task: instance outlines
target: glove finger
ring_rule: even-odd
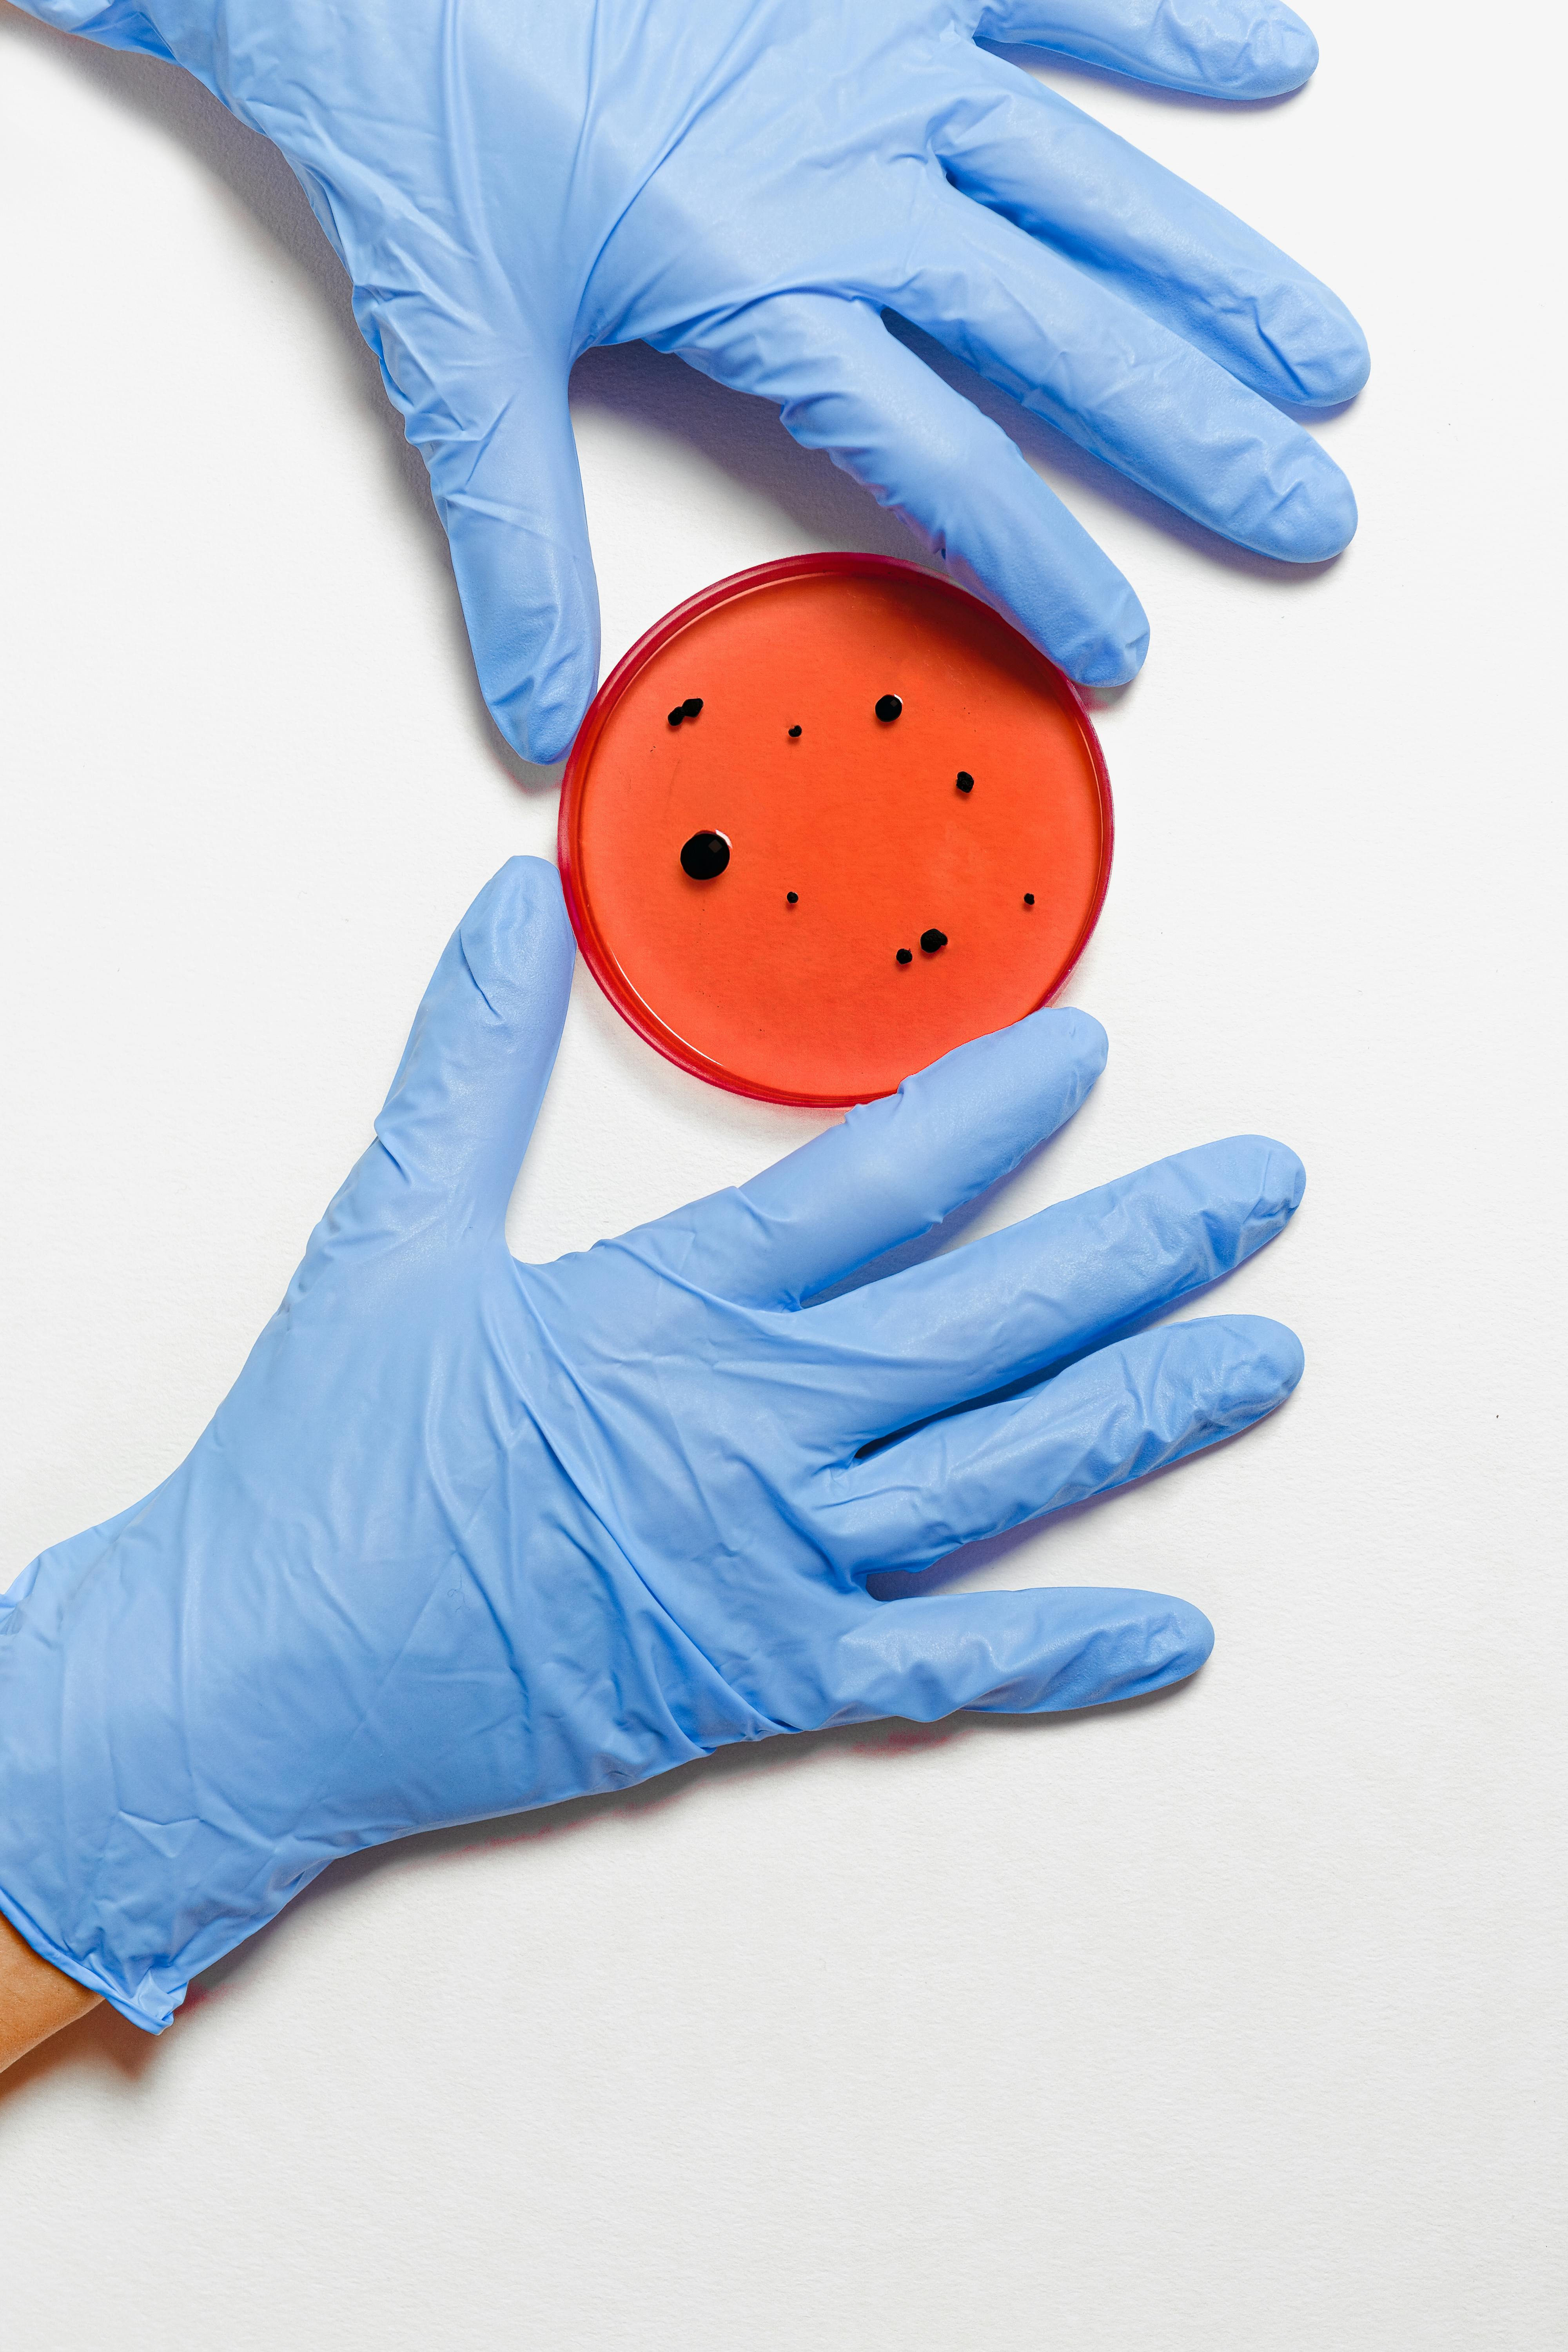
[[[932,128],[935,149],[954,185],[1064,253],[1270,399],[1321,405],[1348,399],[1362,388],[1370,368],[1365,341],[1354,319],[1328,288],[1224,208],[1048,89],[1001,60],[977,56],[978,75],[967,102],[949,106]]]
[[[376,1142],[361,1160],[323,1221],[318,1238],[335,1240],[369,1232],[407,1234],[437,1220],[458,1231],[498,1235],[553,1065],[567,1006],[575,950],[555,869],[538,858],[514,857],[485,886],[446,947],[416,1013],[410,1037],[375,1126]]]
[[[435,503],[446,530],[481,690],[501,734],[524,758],[547,764],[563,758],[597,684],[599,612],[576,447],[568,407],[565,363],[492,346],[471,320],[484,315],[482,291],[443,304],[404,291],[395,298],[356,290],[353,307],[363,332],[380,361],[386,386],[429,470]]]
[[[646,1252],[698,1286],[751,1307],[792,1307],[900,1244],[914,1239],[1016,1166],[1027,1152],[1072,1117],[1099,1076],[1106,1057],[1106,1034],[1089,1015],[1071,1010],[1045,1010],[1002,1032],[965,1044],[903,1083],[897,1094],[855,1108],[843,1121],[742,1185],[677,1212],[637,1236]]]
[[[997,1233],[810,1310],[809,1326],[816,1346],[837,1352],[837,1369],[821,1381],[824,1412],[840,1415],[834,1432],[858,1444],[1044,1370],[1173,1306],[1182,1297],[1230,1271],[1282,1231],[1302,1197],[1305,1171],[1293,1151],[1265,1138],[1244,1135],[1181,1153],[1042,1211]]]
[[[784,425],[804,447],[818,448],[909,524],[926,549],[943,556],[952,577],[1005,610],[1021,630],[1079,682],[1112,686],[1136,675],[1147,649],[1147,619],[1127,583],[1000,428],[889,335],[869,302],[782,295],[729,320],[700,341],[681,344],[681,357],[721,382],[779,403]]]
[[[880,1570],[926,1570],[965,1543],[1011,1528],[1038,1515],[1106,1493],[1242,1431],[1274,1410],[1297,1385],[1303,1366],[1300,1343],[1286,1327],[1264,1318],[1238,1316],[1196,1320],[1142,1334],[1085,1358],[1026,1396],[951,1416],[826,1475],[813,1523],[817,1538],[842,1573],[859,1578]]]
[[[998,215],[943,185],[935,198],[922,257],[905,283],[883,289],[885,299],[1017,399],[1087,448],[1204,525],[1261,553],[1292,562],[1321,561],[1342,551],[1356,528],[1355,502],[1343,474],[1307,433],[1169,329]]]
[[[1304,22],[1279,0],[984,0],[973,27],[982,39],[1043,47],[1121,74],[1184,91],[1234,100],[1258,100],[1294,90],[1310,78],[1319,60],[1318,43]]]
[[[1213,1629],[1199,1611],[1169,1596],[1127,1590],[1058,1588],[1054,1590],[923,1596],[868,1606],[835,1644],[823,1674],[837,1721],[861,1721],[890,1717],[930,1722],[960,1709],[1023,1714],[1062,1711],[1134,1697],[1184,1679],[1201,1667],[1213,1647]]]

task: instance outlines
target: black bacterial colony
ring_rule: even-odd
[[[685,874],[694,881],[708,883],[723,875],[731,861],[731,844],[721,831],[710,829],[692,834],[679,848],[679,863]],[[698,718],[705,706],[702,697],[688,697],[668,713],[668,724],[673,730]],[[897,694],[885,693],[875,701],[874,715],[880,723],[891,724],[901,716],[903,701]],[[933,926],[921,932],[918,944],[924,956],[935,956],[949,944],[947,933]],[[959,770],[954,781],[958,793],[967,796],[975,790],[975,778],[968,771]],[[897,964],[906,966],[913,962],[913,950],[901,945],[894,951]],[[786,731],[790,740],[799,740],[804,732],[800,724],[792,724]],[[799,894],[792,888],[785,893],[786,903],[793,907],[798,903]],[[1023,906],[1032,908],[1036,902],[1034,892],[1023,893]]]

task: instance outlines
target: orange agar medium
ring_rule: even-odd
[[[761,566],[721,583],[674,610],[627,654],[595,697],[567,763],[560,813],[559,859],[569,910],[583,954],[611,1002],[638,1034],[680,1067],[733,1092],[800,1106],[837,1107],[885,1094],[926,1063],[1046,1003],[1063,985],[1093,930],[1109,881],[1113,815],[1104,761],[1089,716],[1068,679],[992,610],[943,578],[883,557],[828,553]]]

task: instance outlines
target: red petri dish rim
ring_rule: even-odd
[[[764,1085],[736,1073],[695,1049],[667,1024],[627,982],[600,929],[584,890],[576,841],[582,802],[595,751],[626,688],[648,661],[700,617],[720,606],[783,582],[810,577],[900,577],[916,579],[923,589],[984,613],[989,625],[1005,634],[1050,678],[1052,688],[1073,715],[1089,754],[1099,801],[1100,844],[1096,886],[1071,946],[1027,1013],[1050,1004],[1069,980],[1098,924],[1108,889],[1114,846],[1114,811],[1108,770],[1090,713],[1074,682],[991,606],[945,577],[910,562],[868,552],[828,551],[778,560],[726,576],[672,608],[629,648],[601,685],[578,730],[564,769],[558,817],[557,860],[568,913],[580,950],[602,992],[630,1028],[665,1058],[687,1073],[732,1094],[798,1108],[841,1110],[876,1095],[803,1091]]]

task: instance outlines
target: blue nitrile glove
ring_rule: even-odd
[[[1061,1589],[873,1601],[862,1587],[872,1570],[925,1568],[969,1539],[1103,1491],[1237,1432],[1276,1407],[1300,1377],[1299,1343],[1272,1321],[1226,1316],[1115,1339],[1278,1234],[1301,1196],[1301,1166],[1282,1145],[1246,1137],[1184,1152],[960,1249],[812,1307],[802,1303],[978,1193],[1077,1110],[1104,1063],[1104,1033],[1081,1013],[1049,1010],[963,1048],[745,1184],[551,1265],[515,1263],[503,1238],[507,1205],[557,1050],[574,951],[553,869],[519,858],[486,887],[442,957],[368,1150],[331,1206],[229,1396],[186,1462],[142,1504],[36,1560],[0,1604],[0,1908],[42,1955],[148,2028],[164,2025],[189,1979],[269,1918],[334,1856],[414,1831],[630,1784],[730,1742],[879,1717],[1068,1708],[1149,1691],[1193,1673],[1212,1643],[1206,1620],[1182,1601],[1135,1591]],[[1046,1385],[952,1418],[947,1409],[1061,1364]]]
[[[1333,404],[1360,389],[1368,362],[1358,326],[1328,289],[1237,219],[973,39],[1034,43],[1181,89],[1251,100],[1295,88],[1317,62],[1311,34],[1280,0],[21,0],[52,24],[179,60],[288,157],[354,283],[354,312],[434,480],[487,703],[512,744],[537,761],[564,753],[597,677],[597,603],[567,400],[568,370],[587,347],[642,339],[727,383],[777,402],[795,439],[827,452],[1080,681],[1115,684],[1141,666],[1148,624],[1129,585],[997,428],[883,327],[884,305],[909,319],[1079,443],[1212,530],[1268,555],[1306,562],[1338,553],[1356,526],[1350,486],[1311,439],[1269,404]]]

